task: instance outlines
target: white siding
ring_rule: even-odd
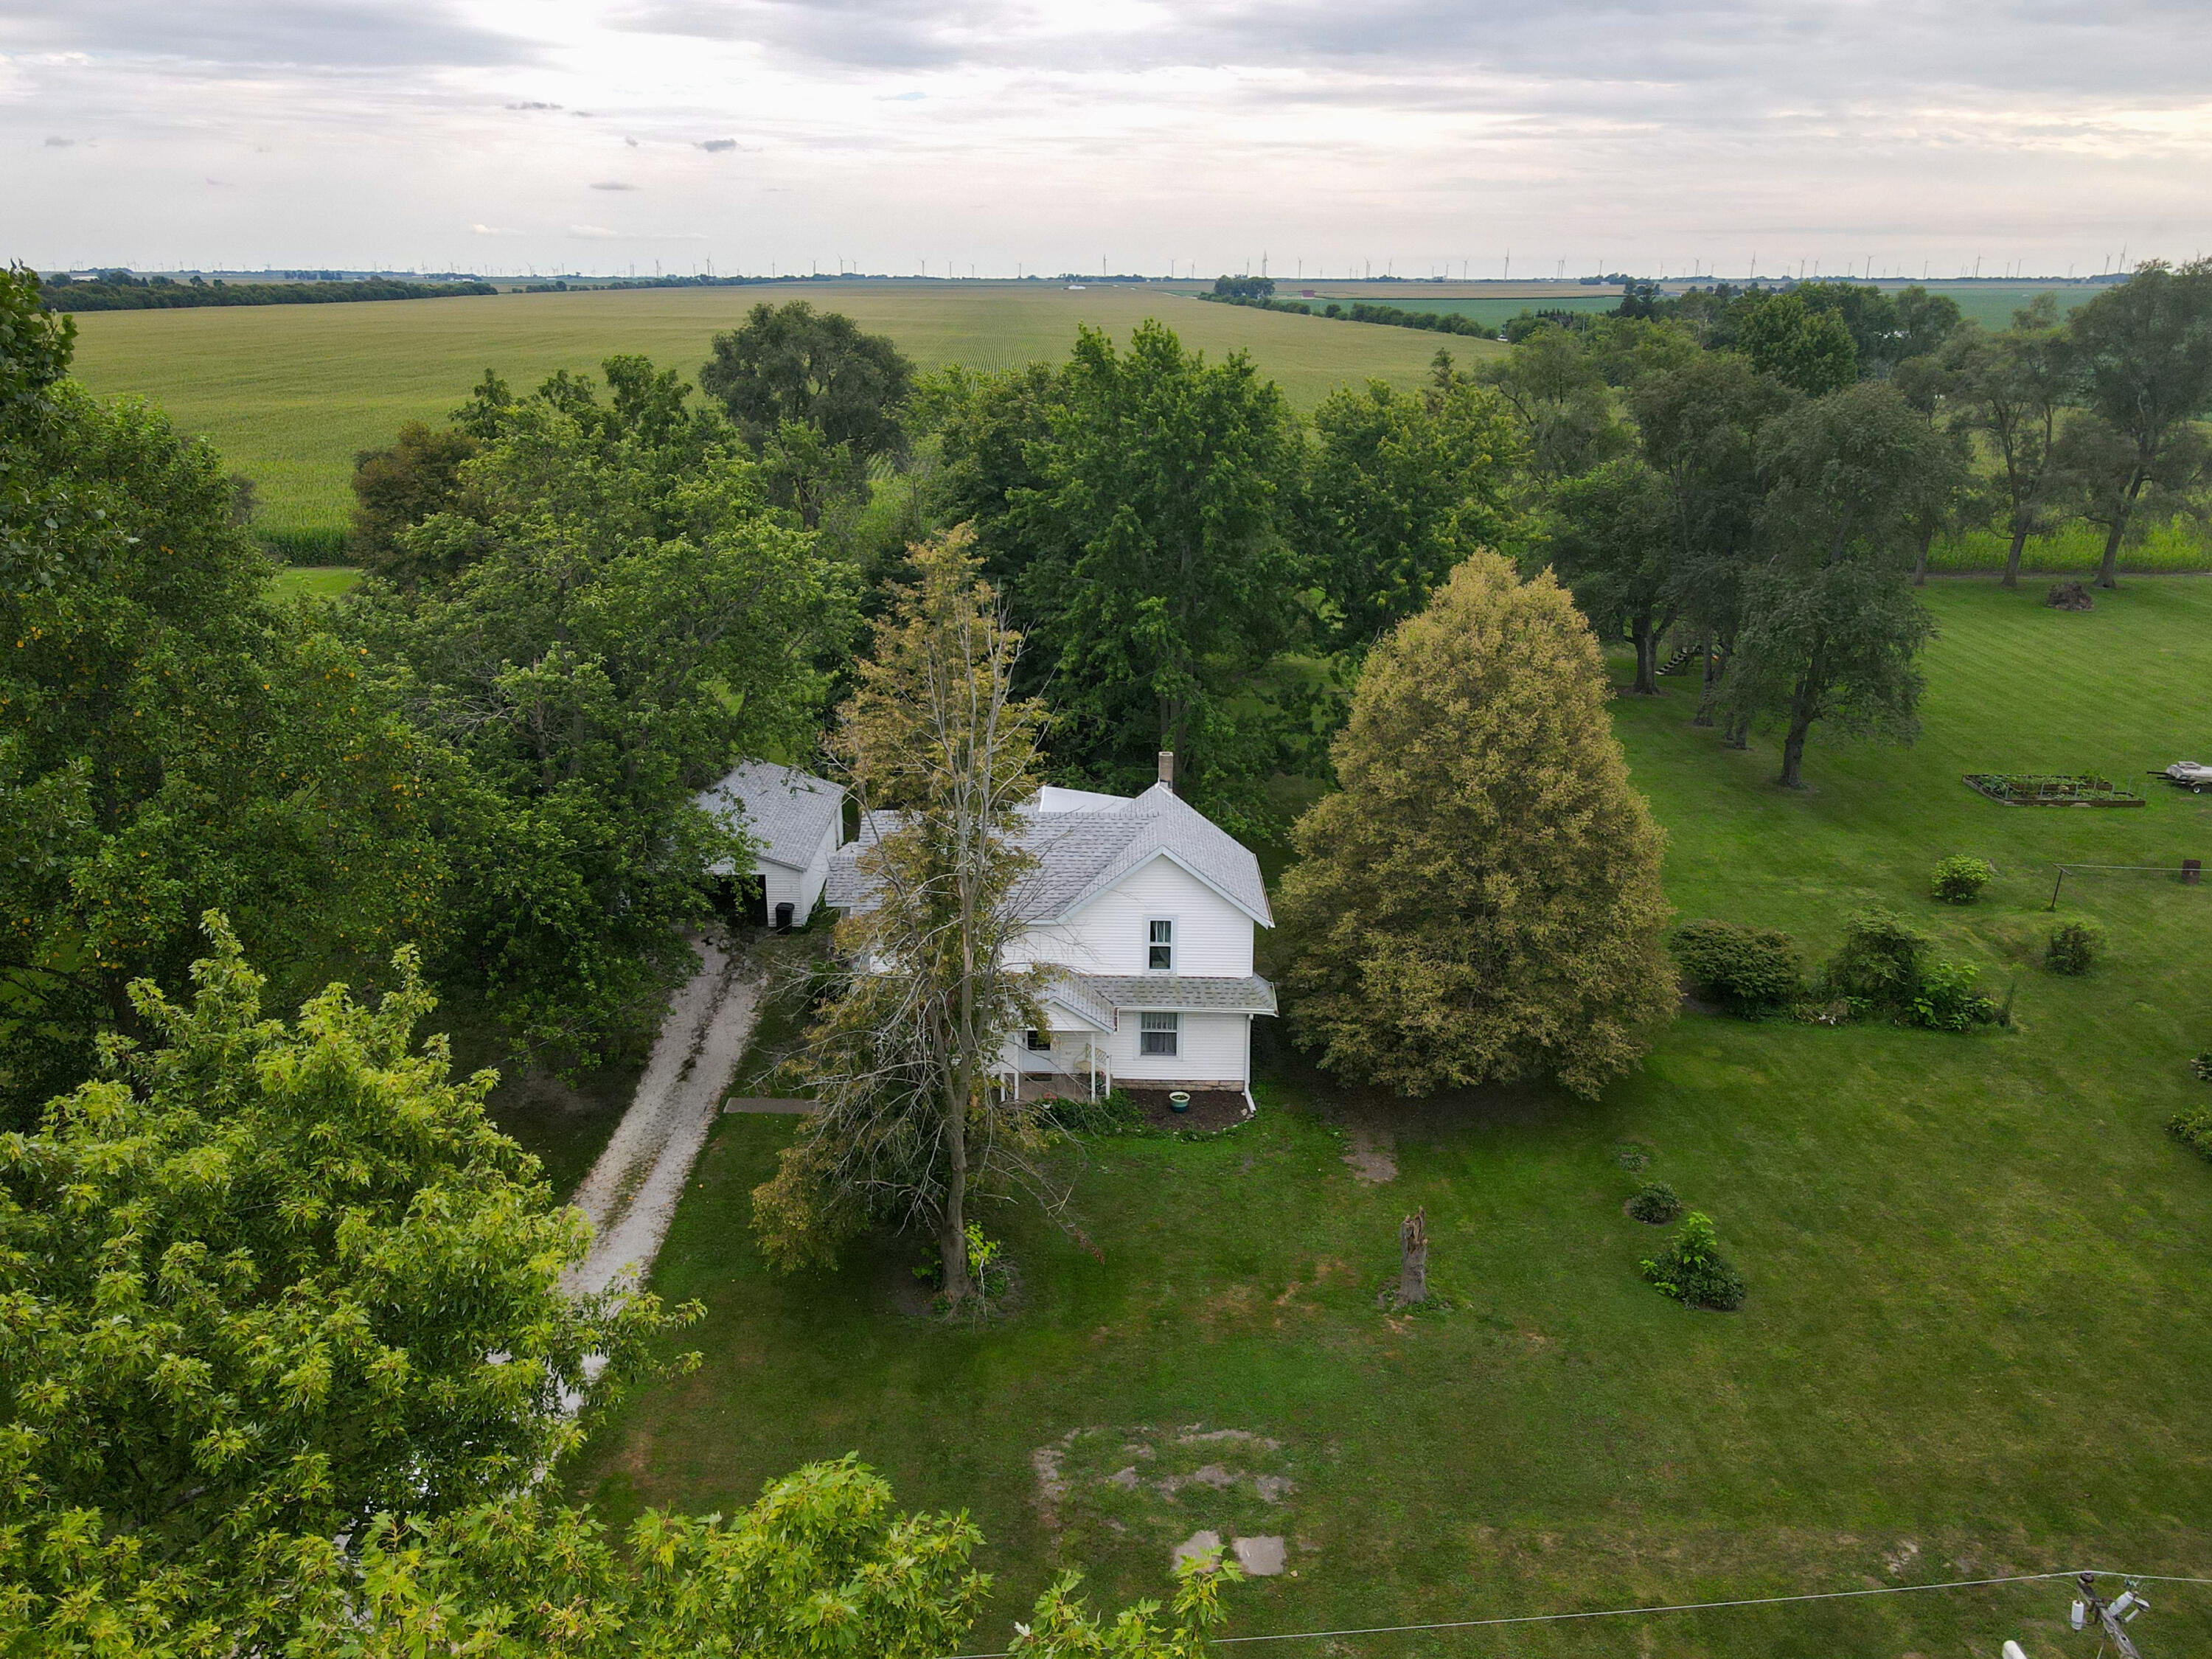
[[[807,867],[802,872],[763,858],[757,860],[756,867],[763,878],[768,921],[773,925],[777,904],[788,902],[793,905],[793,926],[804,926],[820,898],[826,881],[831,855],[839,842],[839,826],[834,823],[824,833]]]
[[[1162,856],[1134,871],[1066,921],[1037,927],[1009,954],[1018,966],[1042,958],[1085,974],[1132,975],[1146,972],[1147,924],[1156,917],[1175,921],[1176,972],[1181,975],[1241,977],[1252,974],[1254,925],[1249,917],[1170,860]]]
[[[1185,1012],[1180,1016],[1178,1054],[1171,1057],[1139,1054],[1140,1015],[1125,1009],[1120,1017],[1119,1030],[1109,1036],[1110,1069],[1117,1081],[1132,1083],[1202,1081],[1247,1083],[1249,1017],[1242,1014],[1199,1014]]]
[[[1136,1011],[1123,1011],[1117,1031],[1095,1035],[1099,1059],[1117,1083],[1153,1085],[1200,1082],[1249,1086],[1249,1017],[1240,1014],[1181,1014],[1177,1055],[1170,1056],[1139,1054],[1140,1016]],[[1048,1054],[1029,1050],[1023,1033],[1014,1034],[1003,1048],[1000,1063],[1001,1071],[1067,1075],[1081,1068],[1086,1058],[1086,1032],[1071,1030],[1055,1033],[1053,1050]]]

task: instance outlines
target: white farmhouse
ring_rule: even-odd
[[[1152,1089],[1249,1092],[1251,1020],[1277,1012],[1273,987],[1254,972],[1255,928],[1273,926],[1258,862],[1252,853],[1186,803],[1164,781],[1133,799],[1048,786],[1026,809],[1022,843],[1038,860],[1017,899],[1028,927],[1010,954],[1010,965],[1054,968],[1042,996],[1052,1027],[1015,1035],[1000,1057],[1001,1076],[1028,1092],[1100,1092],[1118,1084]],[[860,840],[836,854],[826,894],[831,905],[865,908],[869,885],[856,864],[873,827],[864,822]]]
[[[746,762],[696,798],[698,805],[754,840],[757,850],[752,872],[763,879],[765,921],[781,927],[804,926],[822,896],[832,859],[842,842],[844,790],[837,784],[793,769],[764,762]],[[726,859],[712,866],[712,874],[727,877],[737,872]]]

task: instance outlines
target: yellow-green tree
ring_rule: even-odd
[[[1670,1014],[1677,985],[1659,937],[1666,909],[1658,879],[1662,835],[1629,778],[1607,718],[1608,679],[1589,627],[1549,572],[1524,583],[1502,557],[1479,552],[1462,564],[1425,611],[1401,624],[1367,660],[1333,756],[1342,788],[1310,809],[1294,831],[1300,860],[1284,879],[1279,911],[1295,958],[1286,979],[1293,1036],[1334,1072],[1407,1096],[1547,1075],[1588,1096],[1637,1063],[1649,1029]]]

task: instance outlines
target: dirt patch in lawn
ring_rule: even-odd
[[[1036,1509],[1065,1561],[1093,1560],[1112,1541],[1136,1540],[1157,1550],[1164,1565],[1200,1538],[1257,1562],[1268,1576],[1283,1570],[1283,1540],[1294,1534],[1301,1480],[1296,1462],[1278,1439],[1247,1430],[1192,1425],[1078,1428],[1030,1453]]]
[[[1349,1121],[1344,1130],[1348,1149],[1341,1158],[1360,1181],[1371,1184],[1382,1184],[1395,1180],[1398,1173],[1394,1139],[1389,1131],[1375,1125]]]

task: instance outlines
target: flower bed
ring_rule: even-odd
[[[1999,804],[2020,805],[2077,805],[2138,808],[2145,804],[2141,793],[2119,787],[2108,779],[2089,775],[1966,775],[1963,781],[1971,787]]]

